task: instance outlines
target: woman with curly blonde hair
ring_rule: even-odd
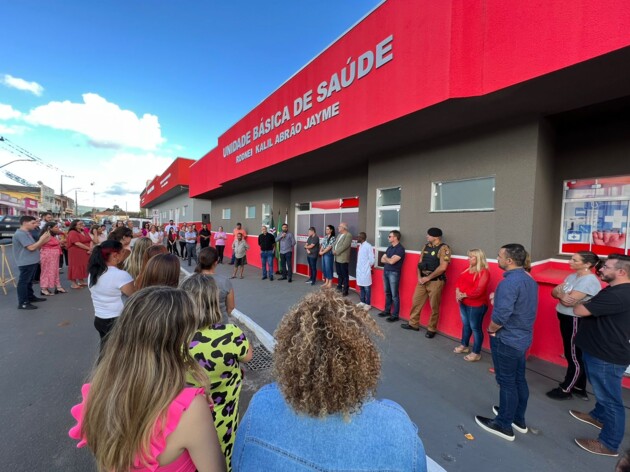
[[[202,370],[191,356],[188,346],[198,326],[198,321],[191,298],[182,290],[165,287],[153,287],[143,290],[130,297],[106,344],[102,357],[91,375],[91,381],[82,388],[83,402],[72,408],[72,414],[78,422],[69,432],[70,437],[79,440],[79,447],[87,445],[95,456],[99,472],[158,471],[162,472],[225,471],[225,464],[212,418],[207,388],[189,388],[186,384],[186,375],[191,372],[200,385],[207,387],[208,381]]]
[[[307,464],[326,470],[358,470],[426,471],[426,456],[415,426],[401,406],[390,400],[378,400],[374,398],[380,374],[381,361],[373,336],[383,336],[375,322],[366,311],[356,307],[333,290],[323,290],[307,295],[285,315],[275,334],[274,371],[277,383],[265,386],[254,395],[240,424],[232,459],[234,472],[268,470],[279,472],[296,470],[296,464]]]

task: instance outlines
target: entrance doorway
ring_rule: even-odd
[[[337,234],[339,225],[342,221],[348,224],[349,230],[353,237],[349,268],[350,274],[350,286],[355,287],[356,263],[357,252],[356,247],[356,237],[359,230],[359,197],[349,197],[330,200],[301,203],[296,211],[295,234],[297,243],[294,260],[294,272],[307,276],[309,275],[307,257],[304,247],[308,237],[308,227],[314,227],[321,241],[325,235],[325,229],[327,225],[333,225]],[[317,266],[318,274],[317,278],[321,280],[321,258],[319,258]]]

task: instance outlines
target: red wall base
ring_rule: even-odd
[[[571,273],[567,262],[546,261],[533,267],[531,272],[539,287],[539,307],[534,327],[533,340],[528,355],[559,365],[566,366],[555,307],[557,303],[551,296],[551,292],[556,285],[564,281],[565,277]],[[453,258],[447,272],[447,282],[443,290],[438,327],[439,332],[457,340],[461,339],[462,326],[458,303],[455,298],[455,282],[460,274],[469,266],[466,258]],[[400,293],[400,316],[405,319],[409,318],[414,290],[417,284],[417,274],[416,269],[420,254],[407,253],[401,276]],[[382,270],[374,268],[372,278],[371,305],[380,310],[384,309],[385,302]],[[257,236],[248,236],[249,250],[247,256],[248,264],[261,267],[260,253],[257,243]],[[493,292],[503,277],[503,272],[496,262],[489,262],[491,276],[489,291]],[[420,324],[426,327],[431,313],[428,301],[421,311]],[[492,307],[490,306],[483,322],[484,333],[491,319]],[[295,273],[308,274],[308,266],[298,263]],[[224,254],[231,257],[231,235]],[[623,386],[630,389],[630,378],[623,378]],[[484,349],[489,350],[489,340],[486,335],[483,344]],[[356,288],[354,281],[351,281],[351,288]],[[321,281],[321,272],[317,278]]]

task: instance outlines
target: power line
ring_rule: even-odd
[[[0,144],[2,144],[5,150],[10,153],[22,158],[27,157],[23,160],[34,162],[42,166],[54,171],[62,173],[64,172],[62,170],[46,162],[34,154],[11,141],[6,137],[0,136]]]

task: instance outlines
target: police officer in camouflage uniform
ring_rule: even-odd
[[[425,336],[432,339],[436,334],[439,315],[439,309],[442,292],[446,279],[445,273],[451,258],[451,251],[448,245],[442,242],[442,230],[434,227],[427,230],[427,243],[422,250],[418,267],[418,282],[413,297],[409,322],[401,325],[403,329],[419,331],[419,323],[420,313],[428,298],[432,311]]]

